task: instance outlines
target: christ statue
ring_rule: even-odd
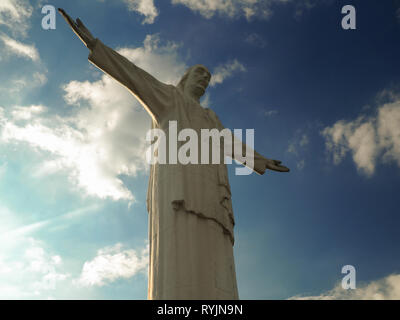
[[[238,293],[233,251],[234,239],[233,229],[235,224],[226,164],[222,162],[217,164],[170,163],[164,164],[157,163],[151,164],[147,198],[147,208],[149,215],[149,247],[148,299],[193,299],[198,300],[211,299],[235,300],[239,298]],[[152,118],[152,127],[168,132],[170,121],[176,121],[178,131],[189,127],[200,134],[201,129],[224,129],[215,112],[200,105],[200,98],[205,92],[212,75],[204,65],[196,65],[188,69],[176,86],[163,83],[94,37],[78,18],[75,22],[64,10],[58,9],[75,33],[90,51],[88,58],[90,62],[124,86],[133,94]],[[266,158],[254,151],[252,169],[259,174],[263,174],[267,169],[282,172],[290,171],[278,161]]]

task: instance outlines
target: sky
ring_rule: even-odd
[[[400,1],[266,0],[59,0],[46,1],[0,0],[0,299],[147,299],[148,254],[146,197],[149,169],[144,159],[146,147],[145,135],[150,126],[150,117],[128,91],[88,62],[88,50],[71,31],[61,16],[57,14],[55,29],[42,29],[42,7],[47,4],[63,8],[74,18],[79,17],[93,35],[163,82],[176,85],[186,68],[195,64],[204,64],[214,76],[201,102],[203,107],[214,109],[226,128],[255,129],[255,150],[268,158],[278,159],[291,169],[290,173],[267,172],[263,175],[236,176],[234,163],[228,167],[236,223],[234,253],[240,299],[400,299],[400,217],[399,213],[400,165]],[[344,290],[341,285],[344,265],[355,266],[357,290]],[[342,29],[342,8],[352,4],[356,11],[356,29]]]

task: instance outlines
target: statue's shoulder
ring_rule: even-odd
[[[216,114],[212,109],[208,108],[204,108],[205,111],[210,114],[216,116]]]
[[[219,122],[219,119],[217,115],[212,109],[208,108],[204,108],[205,112],[212,118],[215,120],[218,120]]]

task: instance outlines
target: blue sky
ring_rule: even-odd
[[[87,59],[88,51],[57,14],[56,30],[43,30],[41,9],[45,3],[64,8],[72,17],[79,17],[96,37],[163,81],[175,84],[188,66],[199,63],[206,65],[215,77],[201,104],[214,110],[227,128],[255,128],[255,150],[267,157],[281,160],[292,170],[287,175],[269,171],[265,175],[235,176],[233,164],[229,169],[236,223],[234,249],[240,299],[334,298],[400,298],[399,214],[400,158],[400,3],[396,1],[220,0],[168,0],[52,1],[2,0],[0,10],[0,299],[147,299],[147,214],[145,203],[149,170],[142,156],[146,148],[145,135],[150,126],[150,118],[125,89],[91,65]],[[342,266],[351,264],[357,269],[357,290],[343,291],[340,286]],[[341,8],[350,3],[356,8],[357,30],[343,30]]]

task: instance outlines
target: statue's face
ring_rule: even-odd
[[[211,75],[207,68],[201,65],[196,65],[190,72],[186,81],[185,86],[185,91],[188,90],[189,92],[197,97],[201,97],[204,94],[207,87],[211,78]]]

